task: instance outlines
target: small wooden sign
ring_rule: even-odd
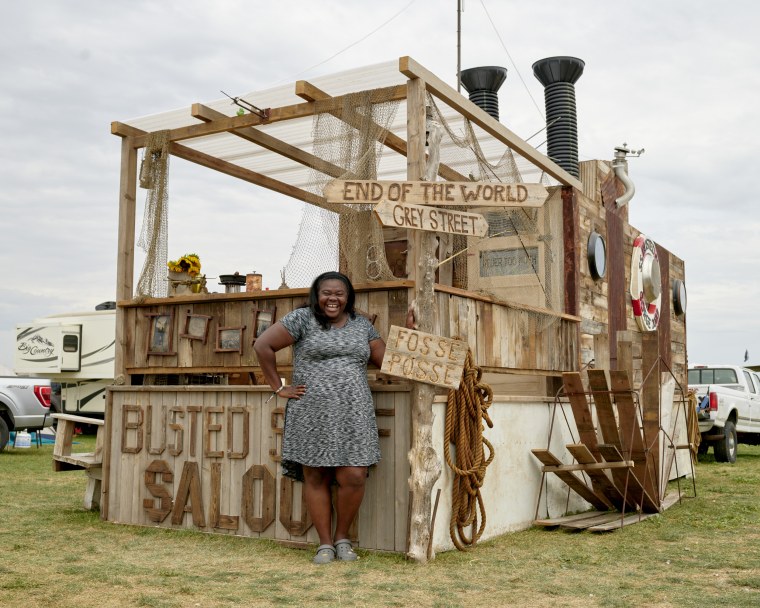
[[[391,375],[421,382],[454,389],[458,389],[461,381],[465,361],[469,345],[465,342],[391,325],[381,368],[381,372]]]
[[[441,209],[421,205],[393,202],[384,200],[374,207],[374,211],[383,225],[388,226],[474,236],[485,236],[488,231],[488,222],[481,214]]]
[[[378,203],[383,200],[400,203],[469,206],[523,207],[542,207],[547,197],[546,187],[540,184],[472,182],[375,181],[363,180],[333,180],[324,187],[323,194],[328,203]]]

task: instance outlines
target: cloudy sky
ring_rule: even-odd
[[[0,366],[12,367],[15,325],[48,314],[91,309],[99,302],[114,299],[120,139],[110,134],[110,123],[221,98],[220,90],[236,95],[409,55],[455,87],[457,31],[456,0],[280,0],[271,3],[252,0],[36,0],[32,2],[4,2],[0,38]],[[466,0],[462,17],[462,68],[502,64],[510,73],[500,93],[502,121],[525,139],[544,126],[542,88],[531,72],[532,62],[552,55],[573,55],[586,61],[586,70],[576,86],[581,160],[612,158],[614,147],[624,142],[647,151],[628,165],[637,192],[630,205],[631,224],[686,261],[688,349],[690,363],[741,363],[747,349],[751,363],[760,363],[760,267],[760,218],[751,192],[754,154],[758,152],[760,83],[758,26],[760,5],[753,1],[651,0],[624,3],[595,0],[523,2],[516,0]],[[209,277],[238,270],[263,272],[265,286],[277,287],[297,232],[301,205],[254,187],[174,159],[171,169],[169,257],[194,248],[203,252]]]

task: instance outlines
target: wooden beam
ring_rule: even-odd
[[[121,137],[131,137],[136,138],[145,135],[147,132],[122,122],[116,121],[111,122],[111,132],[113,135],[117,135]],[[134,141],[129,143],[135,148],[139,147],[134,145]]]
[[[410,57],[404,56],[399,59],[399,71],[411,78],[419,78],[425,81],[427,90],[464,116],[513,150],[556,179],[562,184],[582,190],[582,183],[546,156],[539,152],[529,144],[480,108]]]
[[[335,178],[343,176],[347,179],[351,179],[352,174],[343,168],[328,162],[253,127],[247,127],[233,130],[232,134],[281,155],[282,156],[306,166],[311,167],[323,173]],[[192,117],[208,122],[228,117],[222,113],[201,103],[196,103],[191,106]]]
[[[336,207],[325,202],[324,198],[302,189],[274,179],[260,173],[250,170],[176,143],[171,143],[170,148],[170,153],[176,156],[195,163],[285,195],[326,209],[335,212],[341,212]]]
[[[605,511],[611,509],[611,504],[605,495],[598,495],[590,488],[586,485],[584,481],[572,472],[564,470],[560,467],[564,464],[547,449],[532,449],[531,451],[538,460],[545,466],[558,467],[553,471],[555,475],[564,482],[583,499],[598,509]]]
[[[611,469],[613,481],[624,496],[627,504],[636,510],[643,509],[649,512],[655,511],[659,511],[659,506],[656,500],[652,499],[646,491],[635,474],[630,468],[636,465],[631,461],[624,461],[620,452],[614,445],[608,444],[600,444],[598,447],[603,457],[608,464],[624,462],[631,465],[628,470],[616,469]]]
[[[171,154],[189,161],[285,195],[326,209],[335,212],[341,212],[335,205],[328,205],[322,197],[251,170],[244,168],[191,148],[172,142],[169,149]],[[123,136],[128,133],[133,139],[136,134],[143,138],[147,133],[134,127],[114,122],[111,131]]]
[[[610,461],[598,463],[565,465],[559,465],[543,466],[541,471],[546,472],[569,471],[607,470],[610,469],[625,469],[632,468],[634,465],[633,461],[624,461]]]
[[[579,435],[580,441],[585,444],[595,460],[600,462],[601,458],[597,447],[598,439],[591,410],[587,398],[580,374],[579,372],[566,372],[562,374],[564,389],[569,401]]]
[[[659,437],[661,422],[660,418],[661,406],[660,402],[661,388],[661,382],[658,331],[642,333],[642,369],[641,408],[644,445],[648,449],[647,456],[648,475],[646,487],[651,496],[660,497],[660,485],[659,481],[660,469],[660,444]],[[669,295],[669,291],[664,293]],[[669,403],[667,407],[672,407]]]
[[[226,117],[221,119],[206,123],[190,125],[169,130],[169,140],[173,142],[232,131],[242,128],[255,126],[311,116],[315,113],[315,104],[311,102],[297,104],[269,109],[268,117],[264,118],[256,114],[250,113],[239,116]],[[404,87],[398,85],[384,89],[377,89],[377,97],[386,100],[402,99],[405,94]],[[331,97],[335,111],[340,112],[344,96]],[[135,139],[134,146],[139,147],[144,147],[147,141],[146,136]]]
[[[134,258],[136,210],[137,166],[137,152],[133,145],[131,137],[127,137],[122,140],[120,178],[116,268],[117,279],[116,284],[116,300],[132,299],[133,294]],[[126,384],[130,384],[125,365],[124,350],[127,346],[128,339],[125,335],[125,314],[123,309],[117,307],[115,323],[115,341],[114,378],[122,377]]]
[[[337,100],[334,107],[338,111],[342,110],[342,104],[343,100],[346,95],[333,97],[329,95],[308,81],[300,80],[295,82],[295,89],[296,95],[309,102],[323,101],[332,99]],[[395,85],[383,88],[373,89],[371,92],[370,103],[378,103],[390,101],[398,101],[406,98],[407,94],[407,87],[405,83],[401,85]]]
[[[339,99],[338,97],[332,97],[327,93],[307,81],[296,81],[295,94],[298,96],[311,102],[332,100]],[[407,156],[407,142],[395,134],[386,130],[383,136],[382,143],[390,149],[404,156]],[[444,164],[440,164],[438,174],[446,180],[451,181],[471,181],[466,177]],[[351,116],[343,116],[341,112],[342,107],[336,107],[336,110],[332,113],[343,120],[348,124],[358,129],[362,128],[360,123],[362,118],[355,115]]]
[[[614,505],[617,509],[622,510],[624,507],[624,499],[622,494],[612,482],[603,470],[589,469],[585,472],[591,480],[594,490],[597,495],[602,495]],[[568,450],[576,459],[581,464],[593,464],[597,462],[585,444],[570,444],[566,446]]]
[[[408,556],[415,561],[423,563],[434,557],[431,547],[431,520],[432,502],[431,497],[433,486],[441,474],[442,467],[440,458],[433,447],[433,416],[432,406],[435,395],[435,387],[415,381],[412,388],[411,399],[411,448],[408,454],[411,471],[409,486],[411,491]],[[435,268],[438,260],[435,251],[437,240],[433,233],[415,231],[414,245],[410,257],[417,270],[415,278],[416,318],[418,330],[433,334],[435,311],[434,288]],[[426,170],[425,149],[425,83],[417,79],[408,81],[407,110],[407,137],[408,143],[407,166],[407,179],[413,181],[422,179]]]
[[[588,369],[588,376],[589,384],[596,407],[597,418],[604,443],[613,445],[618,450],[622,450],[618,429],[616,416],[612,401],[609,387],[605,370],[601,369]],[[602,454],[607,461],[607,457]]]

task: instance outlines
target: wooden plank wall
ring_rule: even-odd
[[[127,370],[132,374],[203,373],[229,373],[239,370],[258,371],[258,363],[253,347],[253,331],[254,309],[275,309],[276,320],[305,303],[308,297],[300,290],[301,294],[287,297],[270,297],[266,299],[218,298],[213,297],[171,298],[140,305],[124,305],[126,326],[124,351]],[[494,369],[557,373],[577,370],[578,346],[577,318],[570,316],[547,316],[537,313],[539,309],[521,305],[509,305],[491,298],[437,284],[435,333],[445,337],[459,337],[469,342],[479,366]],[[356,308],[375,317],[374,325],[382,337],[387,337],[391,325],[404,325],[409,301],[409,290],[404,286],[394,289],[382,288],[357,291]],[[151,325],[155,315],[173,313],[170,354],[148,354]],[[218,328],[243,326],[242,352],[215,352]],[[210,317],[206,342],[182,337],[188,315],[204,315]],[[292,351],[288,348],[277,353],[278,366],[287,378],[292,361]]]
[[[275,310],[275,321],[308,302],[308,290],[287,290],[287,296],[277,298],[272,291],[265,297],[231,297],[202,296],[170,298],[152,301],[147,304],[119,303],[125,310],[125,341],[123,349],[128,372],[132,374],[197,373],[228,373],[238,369],[257,370],[258,361],[253,349],[255,309]],[[397,288],[357,291],[356,304],[357,309],[370,315],[377,315],[374,325],[382,336],[387,336],[391,324],[403,326],[408,306],[406,285]],[[148,345],[154,315],[173,313],[170,354],[148,354]],[[241,352],[216,352],[217,330],[224,327],[243,327]],[[201,315],[210,317],[206,341],[182,337],[188,315]],[[285,349],[277,353],[277,361],[287,375],[287,367],[292,364],[292,349]]]
[[[633,388],[638,391],[641,386],[641,332],[633,316],[629,292],[631,257],[634,239],[641,233],[647,234],[647,225],[639,229],[628,224],[628,205],[636,205],[636,198],[619,210],[615,205],[615,200],[623,191],[623,187],[612,171],[609,163],[601,161],[580,162],[583,192],[577,194],[580,227],[578,239],[580,248],[579,262],[581,335],[580,340],[581,361],[584,366],[597,357],[603,367],[608,361],[610,369],[622,369],[630,367]],[[672,369],[677,381],[686,386],[686,327],[685,316],[675,316],[672,299],[672,282],[677,279],[685,281],[685,263],[657,242],[662,281],[662,299],[660,324],[657,331],[660,345],[659,355]],[[607,247],[607,269],[605,278],[595,281],[590,275],[587,259],[587,241],[593,229],[604,237]],[[630,352],[618,352],[619,332],[625,332],[622,337],[630,343]]]
[[[542,315],[527,307],[510,306],[499,302],[459,295],[453,289],[436,291],[438,314],[435,330],[439,335],[463,339],[469,343],[478,365],[485,368],[499,368],[507,370],[559,372],[566,371],[577,371],[577,355],[578,351],[577,322],[568,316],[555,317]]]
[[[112,522],[177,529],[193,529],[214,533],[268,538],[287,543],[317,543],[318,537],[303,508],[300,483],[281,476],[280,460],[283,399],[265,403],[271,392],[257,387],[174,387],[114,387],[109,389],[110,409],[104,476],[103,517]],[[406,551],[409,467],[406,455],[410,447],[409,426],[410,402],[408,388],[390,387],[373,393],[380,438],[382,461],[370,470],[366,494],[355,527],[359,547],[400,552]]]

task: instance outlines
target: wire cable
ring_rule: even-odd
[[[322,66],[343,53],[362,42],[379,31],[405,12],[416,2],[416,0],[412,0],[396,13],[384,22],[359,39],[340,50],[329,57],[297,73],[290,78],[279,81],[277,84],[284,82],[290,82],[318,67]]]
[[[488,19],[491,24],[493,29],[512,65],[523,85],[531,100],[542,118],[543,120],[544,116],[543,111],[542,111],[532,95],[529,89],[506,46],[492,18],[491,17],[489,12],[485,5],[483,0],[480,0],[480,3],[483,8]]]

